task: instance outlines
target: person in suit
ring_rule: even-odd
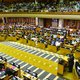
[[[68,61],[69,72],[72,72],[73,70],[74,61],[74,57],[73,54],[70,54]]]
[[[75,62],[75,67],[77,74],[80,80],[80,59],[79,57],[78,61]]]

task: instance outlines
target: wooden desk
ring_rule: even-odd
[[[58,64],[58,74],[63,75],[64,71],[64,65]]]
[[[68,48],[72,48],[73,50],[74,46],[69,44],[64,44],[64,46]]]
[[[65,61],[68,62],[68,57],[66,56],[61,55],[60,58],[61,58]]]
[[[68,57],[66,56],[62,56],[61,54],[60,58],[62,58],[65,62],[61,64],[58,64],[58,74],[64,75],[62,74],[64,74],[65,64],[69,63],[68,62]]]

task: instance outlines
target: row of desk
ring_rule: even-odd
[[[17,75],[16,75],[19,80],[39,80],[37,78],[28,73],[23,72],[21,69],[14,66],[5,61],[0,59],[0,64],[4,64],[4,68],[5,66],[4,71],[8,69],[8,68],[14,71],[14,73],[15,71]],[[6,74],[2,75],[0,73],[0,80],[13,80],[11,78],[14,76],[12,74],[10,75]],[[10,74],[10,73],[9,72],[9,74]]]
[[[19,42],[23,44],[27,44],[27,45],[39,48],[49,51],[56,53],[63,54],[63,55],[70,54],[72,52],[75,54],[75,58],[79,58],[80,57],[76,56],[77,53],[80,53],[79,51],[75,51],[75,46],[74,45],[66,44],[62,45],[64,46],[64,48],[60,47],[59,51],[56,46],[49,45],[48,44],[46,49],[46,45],[42,43],[38,42],[36,45],[36,42],[31,40],[28,40],[21,38],[18,40],[17,39],[17,35],[16,37],[10,36],[12,37],[8,36],[6,40],[7,41],[15,41]],[[0,36],[0,41],[5,41],[5,38]],[[80,43],[78,43],[76,47],[80,46]]]

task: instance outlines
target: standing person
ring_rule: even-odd
[[[74,63],[74,58],[73,54],[70,54],[68,61],[69,72],[72,72]]]
[[[79,57],[78,61],[75,62],[75,68],[79,78],[80,80],[80,59]]]

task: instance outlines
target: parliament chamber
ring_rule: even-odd
[[[80,1],[78,0],[43,0],[0,0],[0,80],[80,80]]]

